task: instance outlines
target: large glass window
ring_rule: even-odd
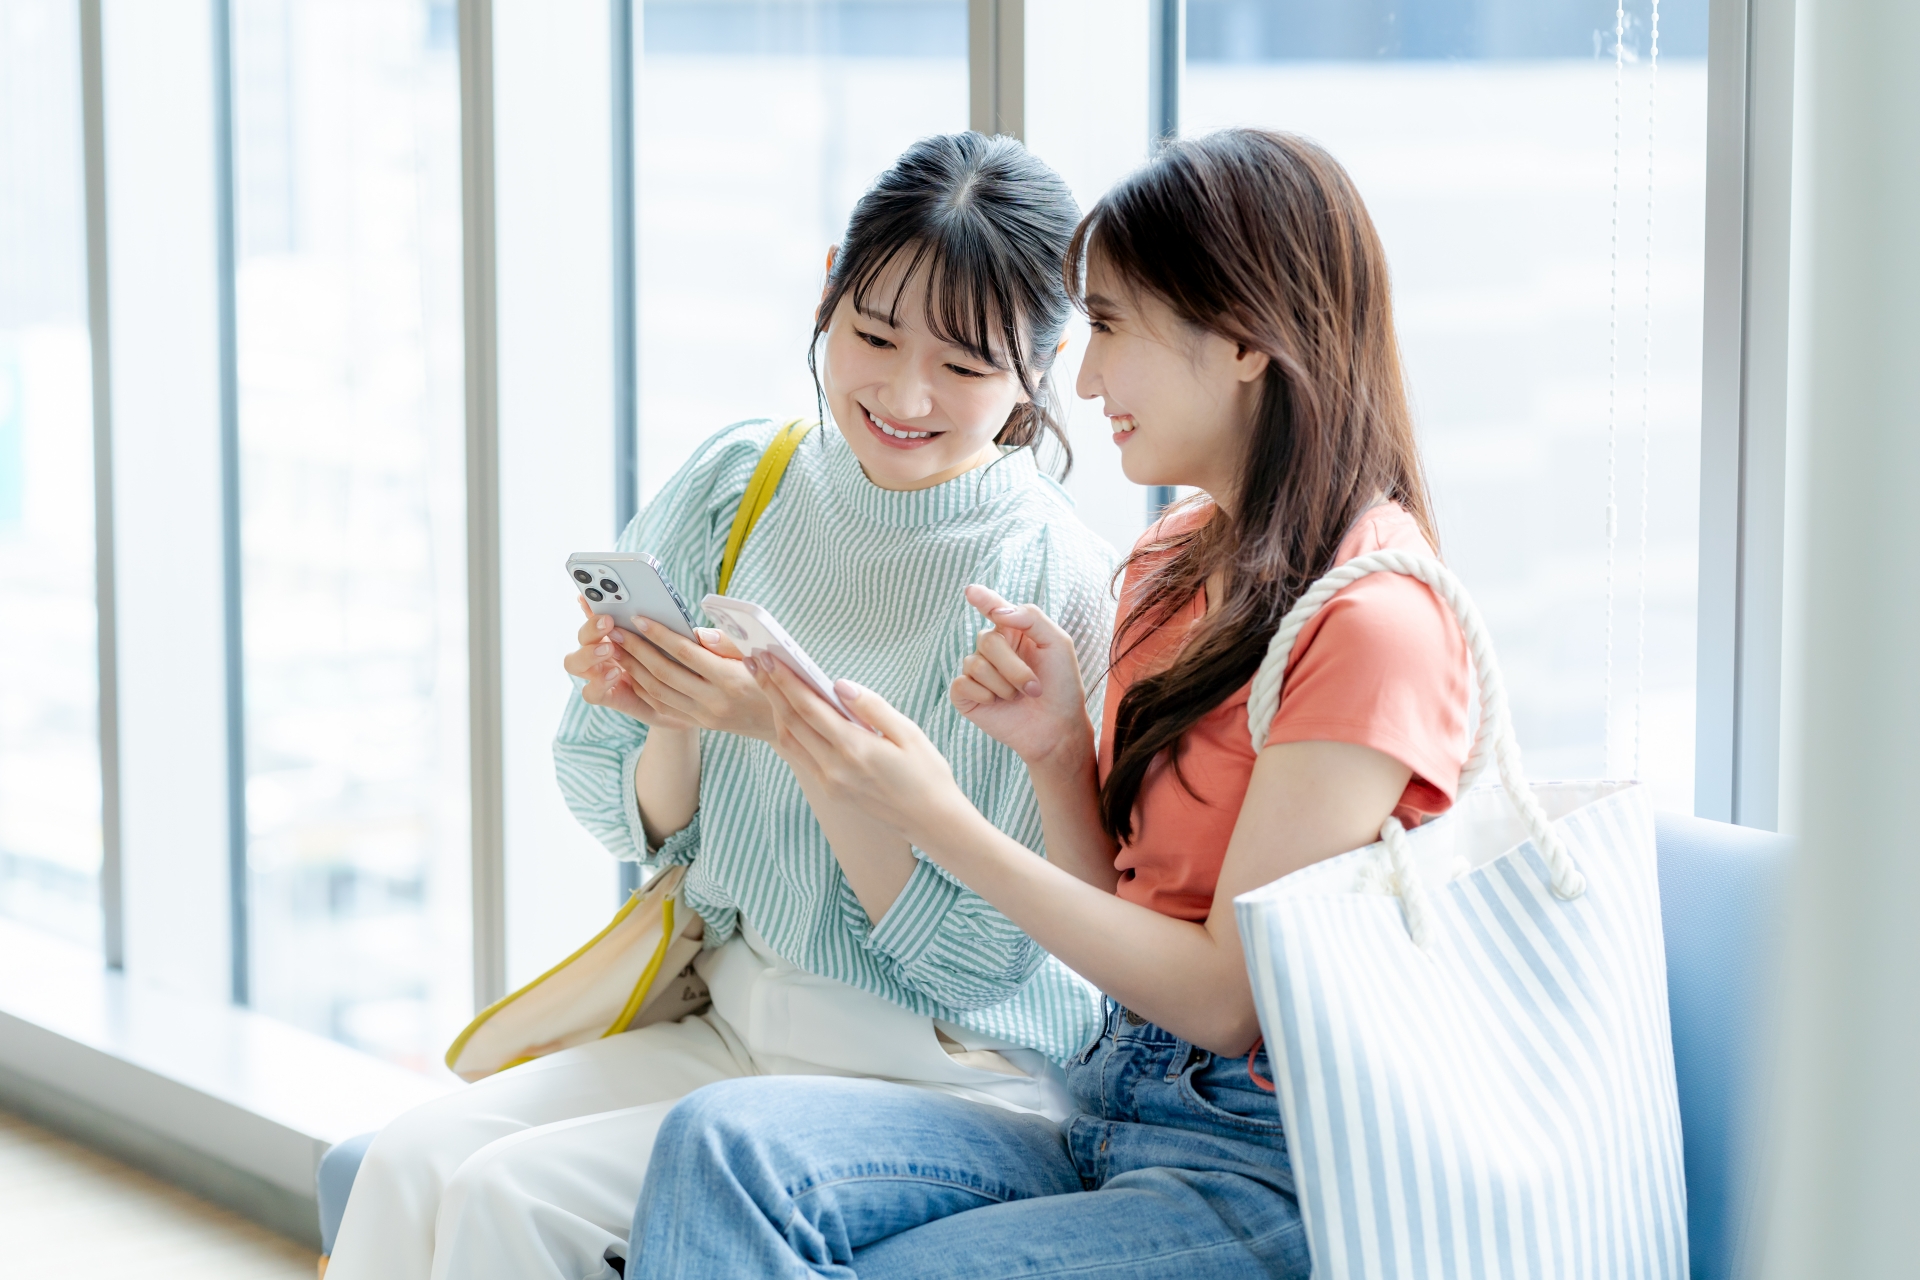
[[[1521,742],[1539,776],[1641,775],[1664,808],[1691,811],[1706,98],[1706,0],[1660,3],[1656,81],[1649,0],[1630,3],[1619,43],[1612,0],[1189,0],[1183,133],[1245,123],[1296,131],[1325,144],[1353,175],[1383,236],[1393,270],[1399,331],[1447,557],[1474,592],[1500,646]]]
[[[471,1008],[467,901],[468,795],[459,109],[453,6],[416,0],[242,0],[234,6],[233,58],[251,985],[256,1008],[399,1062],[428,1065]]]
[[[869,182],[917,137],[968,127],[967,5],[958,0],[646,0],[643,13],[644,57],[639,78],[640,471],[643,500],[671,475],[702,440],[728,422],[750,417],[812,414],[816,398],[805,359],[828,246],[838,240],[852,206]]]
[[[1436,494],[1443,546],[1493,624],[1532,770],[1543,776],[1638,772],[1668,809],[1692,806],[1707,0],[1664,1],[1646,1],[1579,0],[1188,0],[1182,132],[1245,122],[1319,139],[1352,171],[1388,246],[1411,393]],[[454,0],[231,0],[249,993],[256,1008],[398,1062],[429,1067],[472,1004],[460,104]],[[826,253],[865,186],[914,139],[969,123],[967,0],[639,0],[634,72],[639,496],[646,501],[701,441],[731,420],[814,411],[806,351]],[[165,938],[180,900],[215,901],[225,773],[217,768],[220,587],[214,229],[213,129],[141,125],[186,82],[209,91],[179,118],[213,114],[213,42],[132,6],[108,74],[108,194],[114,206],[116,446],[123,625],[150,625],[155,583],[185,603],[163,637],[120,649],[129,952],[147,973],[226,977],[224,953]],[[0,0],[0,914],[98,945],[101,854],[92,446],[77,14],[72,0]],[[535,630],[526,582],[554,594],[562,554],[610,536],[611,483],[582,498],[566,487],[612,468],[617,360],[595,344],[627,302],[605,216],[625,188],[607,143],[600,10],[554,15],[533,3],[500,6],[497,215],[502,487],[506,755],[517,976],[602,910],[599,850],[561,874],[560,842],[587,842],[558,807],[546,754],[570,615],[562,597]],[[1022,130],[1086,203],[1146,153],[1149,48],[1144,0],[1037,0],[1026,6]],[[1074,490],[1090,523],[1124,547],[1147,517],[1092,408],[1080,405]],[[156,241],[135,234],[166,177],[177,223]],[[1059,381],[1068,390],[1084,334],[1078,326]],[[588,250],[537,254],[540,238]]]
[[[93,945],[100,941],[101,798],[98,749],[94,505],[77,17],[71,0],[0,0],[0,913]]]

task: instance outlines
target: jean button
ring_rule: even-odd
[[[1141,1015],[1129,1009],[1124,1012],[1125,1021],[1130,1025],[1136,1027],[1145,1025],[1146,1019]]]

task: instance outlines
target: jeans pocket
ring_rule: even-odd
[[[1285,1132],[1276,1096],[1258,1089],[1246,1075],[1247,1058],[1212,1059],[1181,1072],[1177,1087],[1183,1100],[1200,1116],[1234,1134],[1280,1138]]]

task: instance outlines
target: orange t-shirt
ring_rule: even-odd
[[[1407,765],[1414,773],[1394,814],[1410,827],[1451,807],[1467,751],[1469,668],[1464,638],[1448,608],[1422,583],[1403,574],[1369,574],[1335,595],[1303,629],[1292,652],[1268,742],[1339,741],[1371,747]],[[1171,916],[1199,922],[1210,913],[1217,880],[1255,762],[1248,727],[1249,681],[1190,728],[1179,744],[1180,778],[1163,755],[1151,767],[1137,796],[1132,836],[1117,853],[1118,896]],[[1207,606],[1203,592],[1114,663],[1107,682],[1099,761],[1102,782],[1110,770],[1118,704],[1133,681],[1169,666]],[[1412,515],[1395,503],[1381,503],[1362,515],[1339,545],[1336,563],[1387,547],[1432,554]],[[1142,545],[1182,532],[1210,518],[1213,509],[1203,504],[1171,515],[1145,533]],[[1121,591],[1123,619],[1151,560],[1130,565]]]

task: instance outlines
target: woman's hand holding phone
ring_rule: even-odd
[[[581,606],[586,618],[577,635],[580,647],[566,655],[563,665],[568,674],[586,680],[582,695],[587,703],[617,711],[652,727],[671,729],[690,729],[695,727],[692,722],[650,702],[640,694],[616,659],[616,646],[609,636],[615,630],[612,618],[592,614],[582,599]]]
[[[876,694],[846,679],[834,682],[834,692],[862,724],[851,723],[784,661],[762,652],[747,661],[764,692],[777,728],[772,743],[808,792],[823,795],[831,802],[856,807],[912,844],[926,845],[929,833],[950,826],[964,814],[978,815],[954,779],[949,763],[918,726]]]
[[[991,737],[1015,751],[1032,768],[1059,761],[1078,769],[1094,749],[1093,729],[1085,707],[1085,693],[1071,636],[1033,605],[1014,605],[984,586],[969,586],[966,598],[992,626],[978,635],[975,652],[964,661],[961,675],[950,685],[950,701],[959,712]]]
[[[973,808],[954,780],[950,765],[919,727],[876,694],[843,679],[834,683],[834,691],[851,713],[877,733],[866,733],[840,716],[801,677],[779,660],[763,655],[748,662],[767,697],[778,729],[772,743],[797,774],[836,801],[852,803],[923,848],[929,836]],[[1084,692],[1071,638],[1034,606],[1015,606],[985,587],[971,586],[966,597],[994,626],[982,634],[949,691],[954,706],[991,736],[1014,750],[1032,767],[1057,765],[1077,783],[1091,770],[1095,742],[1084,704]]]
[[[995,831],[957,785],[949,763],[918,726],[874,693],[843,679],[834,683],[834,694],[870,733],[844,718],[799,675],[769,654],[748,661],[770,704],[778,730],[772,744],[809,791],[858,808],[931,856],[977,891],[988,894],[970,875],[992,872],[974,856],[990,845],[1025,858],[1027,852]],[[1113,892],[1115,847],[1100,824],[1094,739],[1071,639],[1035,607],[1011,605],[991,591],[975,585],[967,597],[996,627],[983,634],[949,693],[956,708],[1027,761],[1040,799],[1049,862],[1104,893]]]
[[[766,700],[731,642],[718,631],[700,628],[696,644],[641,616],[633,619],[630,627],[619,627],[610,616],[592,614],[581,602],[587,617],[579,633],[581,647],[566,657],[566,670],[589,681],[582,697],[591,704],[610,707],[654,727],[682,729],[706,728],[771,742],[776,728]]]

